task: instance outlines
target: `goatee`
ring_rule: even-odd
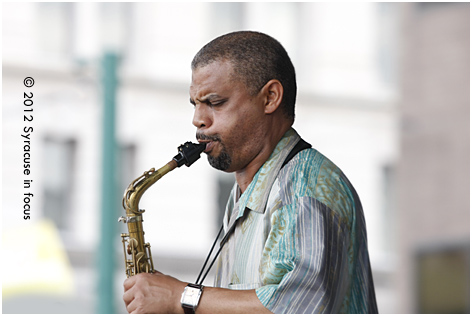
[[[228,169],[230,167],[231,163],[231,158],[224,147],[223,148],[220,154],[216,157],[210,156],[208,153],[208,161],[210,165],[214,168],[218,170],[224,171]]]

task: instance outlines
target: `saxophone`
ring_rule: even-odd
[[[153,271],[154,267],[149,243],[145,243],[143,227],[142,223],[144,210],[138,207],[139,202],[144,192],[163,176],[177,167],[181,167],[184,163],[188,167],[200,158],[200,154],[204,151],[206,144],[195,144],[187,141],[186,143],[178,147],[178,154],[169,162],[157,171],[153,168],[147,171],[130,183],[123,196],[122,205],[126,212],[126,216],[121,216],[117,221],[126,223],[128,228],[128,233],[121,233],[127,279],[128,278],[139,273],[148,273]]]

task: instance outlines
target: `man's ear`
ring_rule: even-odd
[[[262,89],[264,93],[266,98],[265,109],[265,113],[267,114],[271,114],[275,112],[276,110],[280,105],[282,101],[283,95],[283,87],[280,81],[275,79],[271,79],[273,80],[268,81],[266,85]]]

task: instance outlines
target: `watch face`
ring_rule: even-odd
[[[183,304],[195,306],[199,303],[198,302],[201,290],[196,288],[188,287],[186,287],[185,290],[184,294],[182,298],[182,302],[181,303]]]

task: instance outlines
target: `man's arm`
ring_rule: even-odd
[[[151,273],[142,273],[125,280],[124,285],[125,292],[123,298],[129,313],[184,313],[180,303],[181,296],[187,283],[183,282],[159,272]],[[215,313],[221,314],[228,313],[234,313],[238,314],[247,313],[270,313],[259,300],[254,290],[233,290],[211,287],[205,287],[198,306],[195,312],[204,314]]]

